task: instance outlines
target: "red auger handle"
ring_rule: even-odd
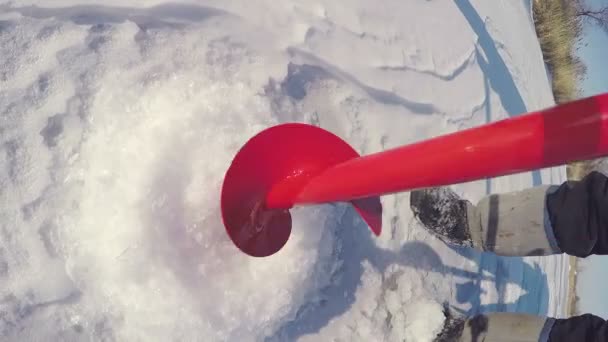
[[[267,208],[288,208],[295,204],[308,204],[350,200],[416,189],[454,184],[539,169],[568,163],[573,161],[586,160],[608,155],[608,93],[561,105],[543,111],[527,114],[382,152],[349,160],[328,169],[313,179],[297,194],[284,188],[290,184],[277,183],[266,196]]]

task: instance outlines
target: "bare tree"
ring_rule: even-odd
[[[570,3],[574,6],[576,15],[582,23],[594,25],[602,29],[608,34],[608,1],[604,1],[601,5],[597,6],[591,6],[587,0],[564,0],[567,1],[573,1]]]

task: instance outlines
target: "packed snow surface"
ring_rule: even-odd
[[[68,0],[42,1],[0,1],[0,341],[429,341],[441,329],[443,304],[448,303],[455,312],[519,311],[561,317],[565,308],[567,258],[560,256],[541,258],[500,258],[463,249],[451,249],[426,232],[411,216],[408,193],[382,197],[384,232],[376,239],[349,206],[338,204],[294,209],[293,234],[284,249],[270,258],[251,258],[238,251],[227,238],[220,216],[219,197],[223,176],[237,150],[255,133],[283,122],[306,122],[337,133],[364,155],[553,105],[553,100],[531,18],[529,1],[447,1],[223,0],[179,1],[148,0],[102,1]],[[475,202],[489,192],[502,192],[565,180],[563,167],[453,186],[459,194]]]

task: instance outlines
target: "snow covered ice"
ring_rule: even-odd
[[[292,235],[284,250],[265,259],[246,257],[229,241],[220,218],[219,197],[223,176],[237,150],[254,134],[275,124],[294,121],[316,124],[341,136],[363,155],[553,105],[553,100],[532,22],[529,1],[384,1],[381,6],[365,0],[210,1],[112,0],[93,5],[85,0],[28,1],[0,1],[0,341],[429,341],[441,328],[443,303],[448,302],[459,312],[518,311],[561,317],[565,312],[567,259],[561,256],[542,258],[504,258],[451,249],[429,234],[413,219],[407,193],[382,197],[384,232],[376,239],[350,207],[339,204],[295,209]],[[564,168],[552,169],[454,186],[458,193],[475,202],[486,193],[515,190],[541,183],[559,183],[566,177]]]

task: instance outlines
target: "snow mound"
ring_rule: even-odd
[[[217,199],[224,173],[237,149],[254,133],[277,122],[257,89],[237,78],[239,73],[255,74],[267,68],[238,38],[239,31],[230,18],[202,24],[194,30],[143,30],[132,22],[83,26],[54,20],[23,19],[11,23],[2,45],[2,55],[13,55],[3,66],[3,106],[6,110],[3,143],[7,151],[2,186],[4,222],[8,242],[5,248],[9,278],[3,292],[16,298],[8,305],[18,312],[7,319],[6,333],[30,326],[29,318],[42,323],[46,316],[36,312],[49,304],[79,302],[78,309],[57,317],[59,331],[70,331],[72,327],[93,332],[111,326],[117,339],[142,340],[151,335],[164,340],[196,334],[219,340],[244,340],[273,331],[280,320],[292,316],[317,287],[325,286],[337,262],[329,258],[334,251],[335,217],[345,210],[322,207],[298,211],[290,246],[272,258],[252,259],[236,251],[223,230]]]

